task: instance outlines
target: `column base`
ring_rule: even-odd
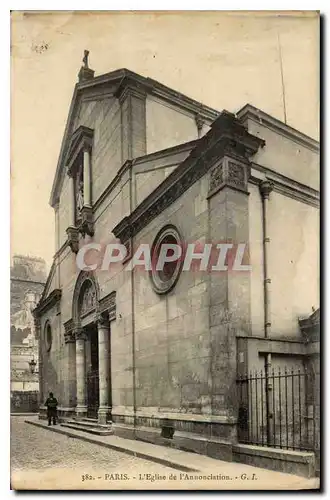
[[[108,423],[111,416],[111,408],[109,407],[99,407],[98,412],[98,424],[105,425]]]
[[[76,417],[86,417],[87,415],[87,406],[76,406],[75,411]]]

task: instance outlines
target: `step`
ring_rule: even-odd
[[[60,425],[63,427],[77,430],[89,433],[95,435],[105,436],[112,435],[114,434],[113,430],[110,428],[105,429],[98,426],[87,427],[76,422],[74,423],[65,422],[67,423],[61,423]]]
[[[83,426],[89,428],[98,428],[111,429],[111,425],[102,424],[98,424],[98,422],[97,421],[93,422],[91,422],[83,420],[71,420],[73,419],[69,420],[63,423],[66,423]]]

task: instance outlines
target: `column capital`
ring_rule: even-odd
[[[75,341],[75,336],[73,331],[66,331],[64,334],[64,338],[65,344],[72,343],[76,342]]]
[[[76,341],[78,340],[82,340],[85,341],[87,337],[86,338],[86,334],[83,328],[81,327],[75,327],[73,331],[74,336]]]
[[[99,313],[97,317],[97,324],[99,328],[108,328],[110,327],[109,316],[107,313]]]
[[[263,199],[269,199],[269,196],[272,191],[273,191],[274,187],[272,182],[267,180],[264,180],[266,181],[262,181],[259,185],[259,188],[261,195]]]

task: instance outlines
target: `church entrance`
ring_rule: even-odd
[[[99,405],[99,367],[98,344],[98,332],[96,324],[93,324],[86,328],[87,334],[86,350],[87,372],[87,416],[93,418],[97,418]]]

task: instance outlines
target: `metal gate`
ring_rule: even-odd
[[[238,425],[239,441],[243,443],[293,450],[309,450],[318,452],[320,440],[319,378],[318,374],[297,370],[272,370],[268,372],[263,370],[252,372],[237,379],[239,403]]]

